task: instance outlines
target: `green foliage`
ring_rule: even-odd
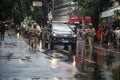
[[[78,2],[79,6],[81,6],[81,10],[79,11],[80,15],[84,16],[88,15],[91,16],[92,20],[93,26],[97,28],[95,29],[97,29],[99,22],[100,18],[99,20],[99,14],[103,11],[107,9],[108,7],[112,6],[113,2],[112,0],[74,0],[72,1]]]
[[[43,4],[45,4],[44,0],[0,0],[0,13],[1,11],[0,16],[0,20],[4,20],[7,19],[8,16],[10,16],[15,19],[13,20],[17,23],[21,23],[19,22],[23,21],[26,16],[32,16],[35,20],[39,20],[35,18],[37,18],[41,16],[44,16],[44,18],[47,14],[47,10],[46,12],[47,9],[45,5]],[[42,1],[43,5],[42,7],[33,7],[32,5],[33,1]],[[46,0],[49,6],[50,5],[51,7],[51,0]]]
[[[95,13],[96,13],[96,11],[100,13],[101,12],[104,10],[105,10],[112,5],[113,2],[110,0],[74,0],[72,1],[78,2],[79,5],[83,7],[82,8],[81,10],[82,10],[85,15],[91,15]],[[83,11],[83,10],[84,10],[85,11]]]

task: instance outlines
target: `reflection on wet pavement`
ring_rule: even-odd
[[[89,58],[89,53],[90,55],[89,47],[88,49],[86,45],[85,51],[87,52],[82,53],[83,49],[82,51],[81,48],[79,48],[80,47],[81,47],[81,43],[80,45],[79,43],[80,46],[79,45],[78,47],[78,52],[77,56],[75,57],[77,68],[80,72],[84,72],[87,73],[88,78],[86,79],[93,80],[105,80],[103,79],[108,80],[113,80],[112,76],[113,76],[114,69],[117,69],[118,72],[119,70],[118,71],[120,63],[120,59],[119,57],[120,55],[119,52],[120,54],[119,50],[115,49],[109,49],[102,47],[98,45],[99,46],[94,46],[92,52],[91,58]],[[77,74],[74,76],[78,77],[80,76],[81,78],[81,74]],[[82,54],[84,54],[83,57],[80,57],[83,55]],[[120,75],[120,73],[118,77],[117,75],[118,78]],[[82,59],[82,58],[83,58],[83,62]],[[113,66],[118,66],[116,67]]]
[[[67,51],[63,51],[55,50],[49,51],[51,50],[43,50],[43,53],[42,50],[42,46],[40,43],[39,49],[35,52],[27,48],[28,45],[26,43],[24,39],[19,39],[15,37],[11,37],[13,38],[7,38],[5,41],[1,42],[0,43],[0,80],[105,80],[113,80],[113,78],[111,77],[118,67],[120,63],[120,56],[119,52],[115,52],[108,49],[100,48],[102,47],[98,46],[93,47],[92,57],[90,60],[89,55],[89,49],[87,48],[84,49],[86,50],[82,53],[85,54],[81,56],[81,52],[79,50],[79,54],[75,55],[71,54],[69,54],[73,52]]]

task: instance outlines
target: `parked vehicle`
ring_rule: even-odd
[[[44,39],[46,43],[50,45],[50,49],[54,49],[54,45],[71,45],[73,48],[76,44],[76,35],[72,29],[66,24],[60,23],[53,23],[49,24],[45,32],[45,36],[44,34],[45,38],[46,39]]]

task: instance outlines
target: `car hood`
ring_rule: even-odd
[[[59,35],[62,34],[66,34],[64,35],[71,34],[75,34],[71,31],[58,31],[54,30],[53,33],[55,33]]]

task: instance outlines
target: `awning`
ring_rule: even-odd
[[[85,22],[91,22],[92,21],[90,16],[85,16]]]
[[[103,12],[102,12],[101,16],[102,18],[105,17],[113,16],[114,15],[114,11],[117,10],[119,10],[120,8],[120,6],[118,6],[109,10],[107,10]]]
[[[82,17],[79,15],[71,15],[70,18],[70,22],[82,22]]]
[[[71,16],[70,17],[70,22],[82,22],[83,20],[81,16],[79,15],[73,15]],[[85,22],[91,22],[92,21],[90,16],[85,16]]]

